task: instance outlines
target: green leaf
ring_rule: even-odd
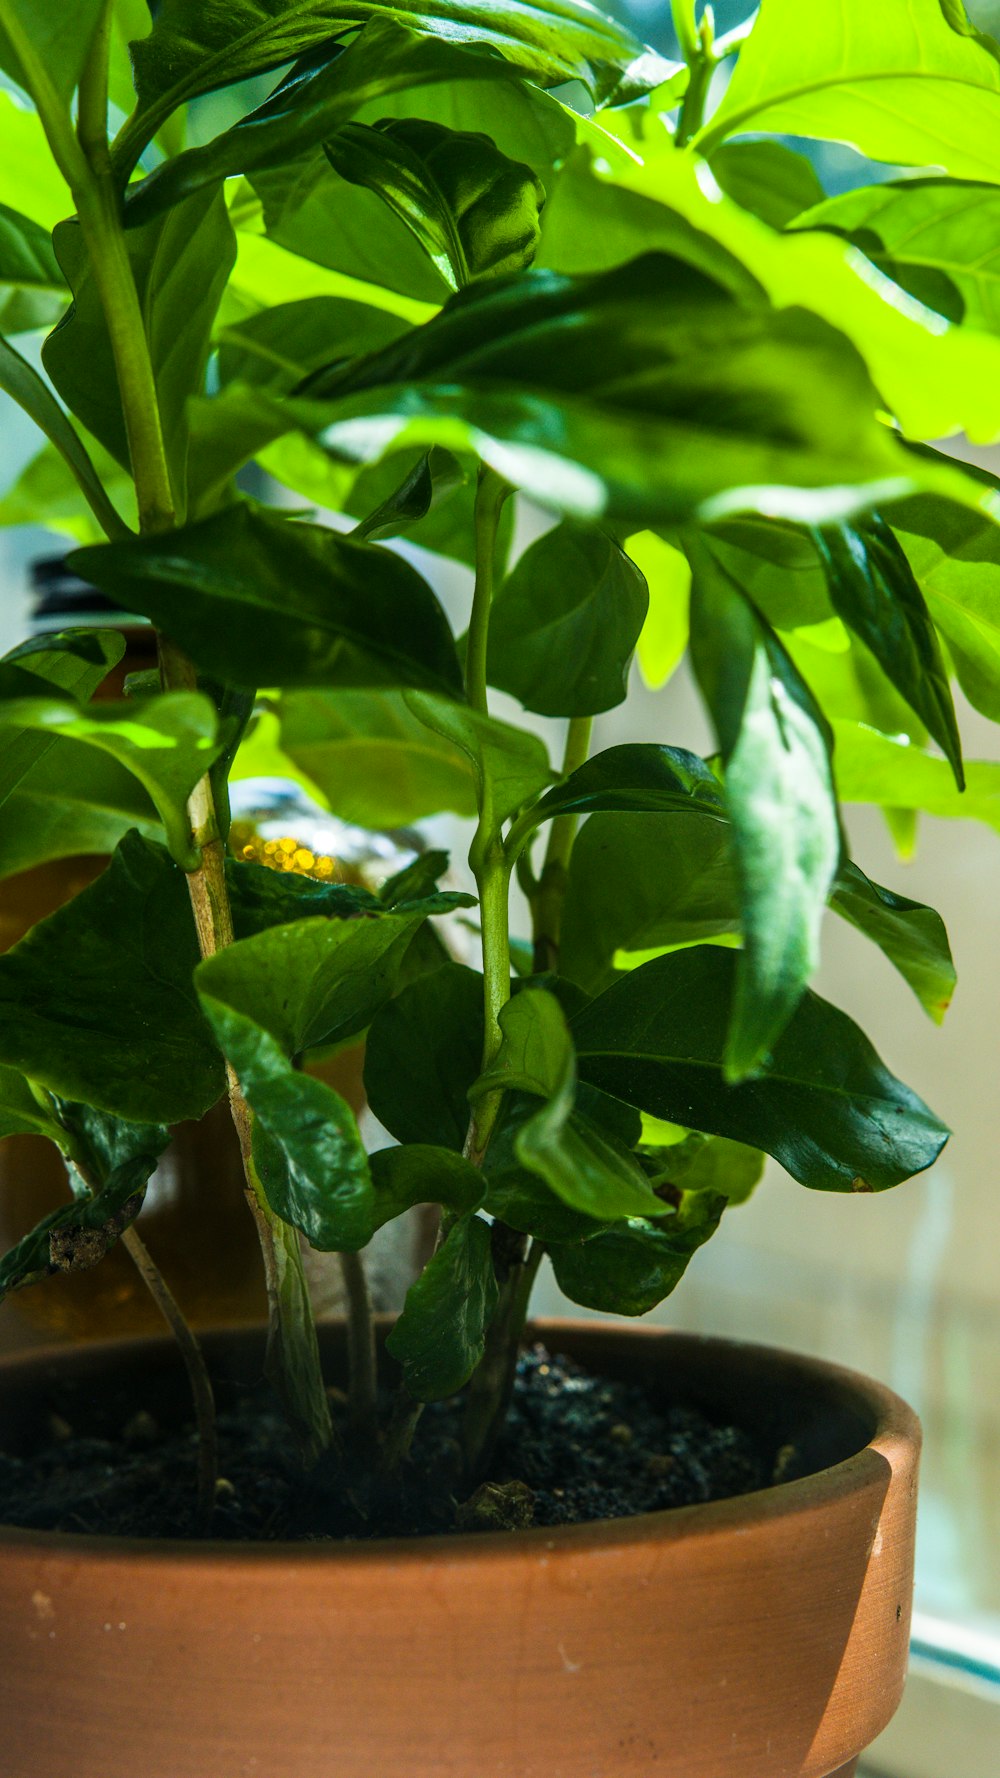
[[[847,860],[842,866],[831,902],[836,911],[877,943],[908,982],[935,1023],[941,1023],[950,1004],[957,978],[943,921],[933,909],[872,883],[857,866]]]
[[[134,49],[139,108],[119,151],[131,159],[176,107],[196,95],[277,67],[372,19],[388,16],[413,29],[454,41],[490,46],[545,86],[581,79],[599,103],[624,103],[657,85],[671,73],[673,66],[642,47],[626,28],[577,0],[543,0],[527,9],[488,0],[440,0],[432,6],[387,7],[375,0],[236,0],[235,4],[204,4],[202,0],[168,0],[159,10],[152,34]]]
[[[503,61],[487,61],[473,50],[463,50],[451,41],[424,37],[404,28],[399,14],[373,19],[354,42],[316,70],[297,70],[256,110],[205,145],[190,149],[158,166],[146,179],[128,189],[125,214],[126,226],[141,225],[182,199],[235,174],[250,175],[285,163],[328,140],[365,105],[399,89],[463,78],[518,78],[519,69]]]
[[[661,1151],[665,1168],[680,1188],[683,1206],[691,1193],[708,1193],[722,1195],[730,1204],[746,1202],[761,1179],[765,1164],[765,1155],[758,1149],[719,1136],[690,1138],[681,1146],[686,1152],[680,1155],[677,1146]]]
[[[435,448],[420,457],[401,482],[397,481],[393,460],[359,478],[351,492],[351,505],[365,514],[355,528],[354,535],[361,539],[398,536],[425,517],[435,507],[468,483],[457,459],[448,452]],[[391,492],[373,508],[368,507],[371,484],[387,469],[394,470]]]
[[[208,190],[151,225],[127,235],[126,246],[147,332],[169,467],[179,510],[183,511],[188,441],[186,402],[203,388],[212,324],[235,254],[234,236],[222,194]],[[113,457],[127,466],[130,458],[111,341],[80,225],[74,221],[60,224],[55,233],[55,251],[74,296],[73,307],[42,348],[45,368],[62,398]]]
[[[92,508],[109,536],[119,535],[123,528],[121,519],[109,500],[86,451],[70,421],[41,377],[7,341],[0,339],[0,390],[16,402],[62,455]]]
[[[75,632],[69,631],[32,639],[7,653],[0,661],[0,698],[47,694],[52,688],[72,694],[82,702],[90,698],[110,670],[120,661],[125,651],[124,639],[119,632],[105,630]],[[19,733],[5,735],[0,756],[0,804],[6,800],[32,766],[48,752],[54,741],[25,728]]]
[[[858,721],[836,720],[832,724],[835,741],[838,788],[841,800],[899,809],[917,810],[945,819],[967,818],[979,821],[1000,833],[1000,765],[992,761],[966,761],[966,791],[957,792],[949,764],[902,736],[883,733]]]
[[[481,132],[454,132],[432,122],[418,119],[389,119],[374,127],[348,123],[323,145],[328,160],[344,179],[372,190],[406,224],[452,290],[477,280],[520,270],[531,263],[539,238],[539,217],[545,194],[540,181],[528,165],[510,160]]]
[[[729,951],[702,945],[648,962],[614,985],[570,1021],[581,1077],[655,1116],[740,1141],[773,1155],[799,1182],[820,1190],[883,1190],[930,1166],[944,1145],[948,1131],[914,1093],[888,1072],[859,1028],[843,1013],[807,990],[775,1045],[767,1072],[753,1082],[727,1085],[723,1061],[736,984],[737,959]]]
[[[726,290],[679,259],[651,252],[626,267],[579,280],[537,270],[464,290],[434,319],[377,355],[313,374],[302,386],[302,424],[315,424],[314,403],[330,404],[322,440],[329,450],[352,461],[372,461],[390,448],[435,444],[476,453],[546,506],[585,520],[613,519],[632,528],[751,510],[826,523],[886,494],[940,482],[946,470],[904,450],[877,417],[878,398],[859,356],[843,336],[804,310],[736,305]]]
[[[942,499],[908,500],[893,511],[893,527],[940,634],[945,638],[960,686],[975,708],[996,722],[1000,717],[1000,536],[994,523]]]
[[[712,528],[709,534],[711,551],[774,628],[783,631],[822,623],[834,616],[823,566],[809,530],[780,520],[749,515]]]
[[[73,210],[73,202],[64,179],[51,155],[40,116],[35,110],[28,110],[12,92],[0,91],[0,201],[48,230]]]
[[[245,503],[164,536],[149,536],[76,552],[67,559],[76,572],[168,629],[173,640],[205,670],[234,685],[409,684],[461,696],[461,671],[445,616],[429,586],[409,563],[379,547],[356,543],[324,527],[302,523]]]
[[[256,1170],[271,1210],[296,1229],[319,1251],[356,1251],[367,1244],[373,1232],[374,1195],[366,1157],[353,1113],[347,1103],[328,1085],[295,1069],[279,1044],[257,1020],[201,988],[201,1005],[254,1113],[253,1151]]]
[[[0,1066],[0,1140],[14,1134],[41,1134],[56,1142],[65,1138],[65,1133],[55,1114],[51,1101],[47,1095],[36,1095],[25,1075],[13,1068]]]
[[[68,110],[69,102],[81,76],[92,40],[104,7],[104,0],[73,0],[68,7],[65,0],[0,0],[0,66],[18,84],[34,97],[40,92],[40,78]]]
[[[58,318],[69,296],[53,250],[49,231],[18,211],[0,203],[0,331],[10,334],[52,325]]]
[[[373,1113],[401,1144],[431,1145],[462,1152],[469,1122],[468,1090],[480,1074],[484,1023],[483,980],[478,972],[454,963],[448,963],[408,984],[373,1020],[367,1039],[364,1074],[366,1095]]]
[[[406,694],[406,705],[426,727],[458,748],[471,762],[481,792],[485,776],[489,777],[494,818],[497,826],[512,815],[550,780],[552,772],[544,743],[537,736],[462,705],[420,692],[410,692]]]
[[[702,810],[721,821],[726,817],[721,785],[705,761],[687,750],[648,743],[624,743],[597,753],[529,808],[509,834],[508,849],[515,854],[526,836],[546,819],[602,811],[649,812]]]
[[[689,548],[693,576],[691,649],[696,676],[717,733],[726,768],[726,794],[737,874],[744,945],[726,1054],[727,1077],[736,1081],[758,1070],[784,1028],[818,962],[820,920],[842,851],[826,721],[781,643],[698,539]]]
[[[268,741],[265,715],[238,754],[234,777],[283,776],[282,757],[307,780],[313,798],[349,823],[377,830],[402,827],[429,815],[446,811],[467,817],[476,813],[475,782],[468,758],[416,718],[400,693],[369,691],[327,693],[319,690],[287,693],[273,705],[273,740]],[[261,750],[267,745],[279,751],[267,755]]]
[[[772,227],[782,229],[806,211],[824,202],[825,193],[811,162],[803,155],[778,142],[764,139],[729,142],[719,147],[710,157],[711,170],[723,191],[735,202]]]
[[[68,1168],[73,1200],[48,1215],[0,1261],[0,1300],[10,1291],[36,1282],[53,1273],[86,1270],[98,1263],[142,1209],[146,1185],[170,1136],[163,1125],[129,1123],[102,1115],[91,1106],[57,1102],[59,1121],[53,1106],[53,1128],[45,1132],[74,1155]],[[86,1176],[79,1170],[81,1162],[86,1164]]]
[[[715,1232],[727,1203],[724,1197],[711,1197],[703,1203],[696,1201],[691,1211],[656,1223],[637,1218],[601,1233],[577,1245],[552,1244],[548,1250],[558,1284],[571,1301],[599,1311],[636,1316],[647,1313],[672,1292],[680,1280],[693,1253]]]
[[[447,866],[447,853],[429,853],[383,885],[378,894],[360,885],[323,882],[250,862],[226,861],[226,874],[237,938],[252,937],[277,925],[287,925],[304,919],[343,920],[371,919],[388,912],[423,917],[475,904],[475,898],[462,892],[439,892],[431,882],[425,890],[420,887],[430,865],[440,875]]]
[[[0,879],[58,858],[112,853],[126,833],[134,827],[146,841],[162,841],[163,831],[154,807],[133,774],[93,747],[61,738],[30,768],[5,803],[0,821]],[[26,738],[43,740],[34,734]]]
[[[593,995],[611,985],[621,969],[630,968],[667,949],[719,939],[739,933],[739,909],[729,833],[724,825],[695,815],[594,817],[582,828],[571,855],[560,949],[560,969]],[[935,1022],[940,1022],[953,992],[955,973],[943,922],[934,910],[872,883],[854,863],[843,861],[833,887],[829,906],[881,948]]]
[[[631,110],[615,114],[614,125],[624,139],[619,146],[607,131],[579,119],[577,131],[594,148],[588,185],[595,191],[584,207],[589,231],[607,207],[633,195],[714,239],[720,249],[739,260],[779,307],[801,304],[846,334],[862,353],[886,408],[896,416],[904,433],[911,438],[936,439],[964,428],[972,439],[992,441],[1000,430],[1000,342],[970,329],[949,327],[908,297],[848,243],[820,230],[778,233],[717,191],[696,154],[679,154],[666,123]],[[642,116],[647,120],[641,137],[630,120]],[[558,190],[545,209],[548,221],[558,200]]]
[[[58,449],[46,441],[0,496],[0,526],[39,524],[80,544],[103,541],[109,531],[99,521],[77,478]],[[108,513],[115,512],[115,534],[136,524],[135,494],[130,475],[94,439],[88,439],[87,448],[95,473],[99,476],[108,502]]]
[[[361,1032],[392,994],[403,957],[422,915],[385,913],[352,919],[307,918],[265,929],[230,946],[200,964],[195,976],[198,992],[254,1020],[292,1058],[315,1046],[339,1044]]]
[[[611,986],[624,959],[615,964],[619,953],[636,954],[709,940],[739,930],[738,901],[728,824],[694,813],[597,815],[588,820],[576,839],[570,859],[559,954],[560,970],[592,994]]]
[[[377,1151],[369,1157],[375,1196],[375,1220],[377,1228],[417,1205],[428,1203],[438,1204],[452,1213],[461,1215],[479,1208],[483,1200],[484,1180],[482,1173],[453,1149],[421,1144],[411,1144]]]
[[[602,1221],[625,1216],[655,1213],[659,1206],[639,1165],[622,1145],[613,1143],[576,1111],[576,1067],[573,1044],[562,1009],[554,996],[544,990],[525,987],[504,1008],[498,1017],[504,1039],[494,1060],[472,1087],[473,1099],[491,1091],[512,1089],[542,1097],[546,1103],[521,1123],[514,1141],[514,1154],[519,1165],[543,1180],[553,1193],[572,1209]]]
[[[689,635],[690,569],[684,554],[651,531],[645,531],[628,538],[624,548],[646,582],[649,601],[647,615],[638,639],[636,652],[643,680],[650,689],[659,690],[672,676],[686,651]]]
[[[629,669],[649,603],[642,573],[609,535],[565,522],[536,541],[519,559],[496,595],[491,615],[487,659],[488,682],[517,697],[526,708],[550,716],[593,716],[621,703],[627,694]]]
[[[953,321],[1000,334],[1000,249],[992,249],[1000,222],[1000,193],[995,186],[955,180],[926,178],[868,186],[819,203],[796,219],[797,228],[829,230],[850,240],[885,274],[922,303]]]
[[[348,358],[384,347],[405,330],[405,323],[397,316],[363,303],[323,295],[275,305],[226,325],[217,331],[219,381],[223,388],[234,381],[285,393],[310,372],[330,360],[332,352]]]
[[[416,1400],[429,1401],[450,1397],[465,1385],[484,1354],[486,1333],[498,1303],[498,1291],[493,1267],[489,1226],[476,1215],[464,1215],[453,1225],[446,1239],[408,1291],[402,1312],[387,1338],[386,1349],[402,1366],[404,1386]]]
[[[869,158],[899,165],[939,166],[958,178],[1000,178],[1000,158],[993,147],[1000,122],[1000,64],[984,43],[953,29],[939,0],[883,0],[876,13],[862,0],[824,0],[811,10],[808,31],[801,31],[801,15],[793,0],[764,0],[749,41],[743,46],[721,105],[694,142],[707,155],[727,136],[749,130],[845,141]]]
[[[197,1002],[191,978],[198,951],[185,877],[164,851],[131,833],[122,841],[106,871],[64,907],[42,920],[0,962],[0,1062],[17,1067],[57,1094],[139,1122],[173,1122],[199,1117],[221,1096],[225,1085],[222,1061]],[[142,1053],[142,1068],[135,1068],[136,1052]]]
[[[922,721],[951,764],[959,791],[963,786],[961,743],[946,667],[931,616],[908,561],[887,523],[876,513],[859,522],[816,531],[816,544],[826,569],[831,601],[838,614],[875,656],[886,675]]]
[[[224,743],[217,735],[218,719],[211,701],[201,693],[176,691],[153,697],[84,708],[68,701],[49,698],[18,698],[0,702],[0,733],[34,732],[59,744],[63,738],[86,744],[110,755],[139,781],[163,822],[171,852],[183,869],[193,869],[199,855],[192,841],[186,801],[198,782],[221,752]]]

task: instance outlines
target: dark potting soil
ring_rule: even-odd
[[[746,1493],[776,1480],[775,1458],[738,1427],[715,1425],[694,1409],[659,1405],[642,1387],[593,1375],[537,1345],[521,1356],[511,1414],[485,1483],[471,1494],[461,1477],[459,1401],[432,1404],[425,1410],[400,1481],[392,1490],[363,1500],[357,1479],[346,1486],[343,1463],[328,1455],[305,1481],[288,1428],[264,1387],[244,1393],[219,1415],[220,1480],[210,1536],[223,1539],[361,1539],[554,1525],[630,1515]],[[114,1437],[98,1436],[53,1414],[44,1440],[26,1456],[0,1455],[0,1521],[30,1528],[157,1538],[195,1536],[195,1445],[193,1429],[162,1430],[152,1405],[133,1412]]]

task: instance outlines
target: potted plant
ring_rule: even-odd
[[[0,1263],[4,1293],[127,1247],[172,1326],[193,1388],[198,1453],[140,1454],[154,1418],[183,1420],[172,1347],[147,1341],[5,1362],[5,1500],[21,1499],[0,1582],[8,1773],[288,1774],[486,1770],[512,1773],[845,1774],[894,1709],[904,1675],[917,1436],[909,1410],[875,1385],[792,1357],[598,1324],[549,1334],[571,1369],[531,1360],[519,1399],[564,1423],[576,1391],[598,1413],[572,1461],[600,1442],[620,1516],[580,1522],[505,1431],[535,1271],[544,1259],[574,1303],[632,1317],[660,1303],[772,1154],[808,1189],[880,1192],[932,1164],[947,1131],[844,1014],[808,989],[828,906],[881,948],[939,1020],[955,975],[936,913],[870,881],[847,855],[837,799],[881,803],[904,852],[919,810],[990,817],[986,767],[965,782],[949,677],[995,716],[996,486],[922,443],[963,425],[979,439],[1000,431],[994,312],[982,261],[997,203],[1000,53],[953,0],[837,5],[772,0],[728,37],[674,0],[684,64],[669,64],[580,0],[419,5],[231,4],[0,0],[5,155],[0,270],[7,333],[52,326],[40,353],[0,343],[0,383],[49,441],[4,498],[3,517],[69,529],[74,573],[156,628],[160,669],[129,680],[123,701],[89,702],[124,647],[114,626],[33,637],[0,664],[4,871],[84,852],[108,854],[105,871],[0,959],[0,1133],[42,1132],[67,1159],[68,1197]],[[192,1336],[133,1225],[171,1124],[205,1115],[228,1094],[268,1286],[266,1435],[242,1416],[264,1339]],[[473,817],[473,895],[440,886],[448,860],[430,850],[374,891],[233,854],[229,777],[262,769],[295,777],[353,821],[394,827],[443,810]],[[575,1363],[619,1384],[640,1420],[642,1387],[738,1430],[765,1467],[707,1483],[709,1503],[635,1514],[672,1501],[673,1447],[615,1467],[636,1428],[605,1410]],[[651,683],[664,683],[688,644],[719,749],[711,760],[658,740],[591,749],[592,721],[623,701],[636,645]],[[372,1321],[361,1255],[378,1226],[427,1202],[441,1210],[436,1247],[389,1331]],[[106,1497],[119,1460],[133,1478],[122,1538],[81,1517],[68,1456],[32,1456],[46,1412],[75,1402]],[[781,134],[849,141],[874,160],[931,172],[829,195]],[[352,1110],[310,1067],[365,1033],[367,1099],[394,1141],[366,1154]],[[316,1339],[300,1240],[342,1257],[350,1314]],[[453,627],[421,567],[383,540],[403,536],[473,570],[465,611]],[[230,1540],[257,1459],[273,1502],[258,1544]],[[481,968],[453,961],[432,923],[459,908],[481,933]],[[514,494],[551,514],[552,526],[508,565]],[[257,463],[295,500],[271,505],[235,478]],[[231,95],[230,121],[204,140],[204,96]],[[534,717],[565,721],[564,754],[553,767]],[[39,1463],[76,1504],[38,1507]],[[219,1472],[213,1380],[231,1403]],[[458,1535],[379,1541],[379,1530],[445,1529]],[[521,702],[523,723],[490,710],[497,690]],[[515,880],[531,931],[508,927]]]

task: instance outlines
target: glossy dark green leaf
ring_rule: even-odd
[[[74,0],[69,8],[63,0],[5,0],[0,15],[0,67],[19,85],[34,97],[41,77],[68,112],[69,102],[80,78],[99,19],[104,7],[103,0]]]
[[[703,543],[696,540],[689,550],[693,573],[691,647],[693,667],[714,725],[726,767],[726,794],[740,898],[743,946],[726,1057],[727,1076],[736,1081],[758,1070],[784,1028],[818,962],[820,921],[841,854],[841,836],[831,768],[829,732],[822,714],[782,645]]]
[[[911,987],[932,1019],[940,1024],[949,1008],[957,977],[944,924],[937,911],[872,883],[853,862],[843,862],[830,904],[837,912],[878,944]]]
[[[373,829],[403,827],[426,816],[445,811],[468,817],[476,812],[476,791],[471,763],[464,754],[428,728],[409,709],[402,694],[390,691],[287,692],[274,707],[280,728],[276,734],[277,770],[258,771],[257,764],[269,765],[266,756],[258,752],[258,736],[250,735],[250,748],[238,760],[237,775],[282,775],[281,760],[286,758],[333,811],[345,821]]]
[[[739,205],[773,227],[784,228],[796,218],[824,201],[825,193],[811,161],[782,143],[766,139],[726,142],[710,157],[711,170],[723,191]]]
[[[126,643],[119,632],[104,630],[61,633],[34,638],[6,654],[0,661],[0,699],[48,695],[54,690],[68,693],[82,703],[87,701],[124,653]],[[11,732],[8,724],[0,749],[0,804],[7,799],[29,770],[50,750],[55,740],[30,728]]]
[[[356,543],[324,527],[297,522],[245,503],[164,537],[150,536],[73,553],[69,560],[75,571],[168,629],[172,638],[204,669],[235,685],[403,684],[461,695],[461,673],[447,619],[429,586],[409,563],[379,547]]]
[[[616,811],[624,813],[701,810],[719,820],[726,820],[721,785],[704,760],[684,749],[648,743],[624,743],[597,754],[551,790],[523,815],[511,832],[509,846],[514,853],[526,835],[545,820],[569,814]]]
[[[170,1136],[163,1125],[130,1123],[104,1115],[90,1106],[56,1102],[51,1108],[58,1121],[56,1131],[46,1131],[69,1156],[67,1186],[74,1193],[70,1202],[49,1214],[0,1261],[0,1300],[11,1290],[34,1283],[54,1273],[89,1269],[100,1262],[142,1208],[146,1185]]]
[[[624,27],[579,0],[543,0],[529,8],[483,0],[436,0],[435,4],[386,7],[377,0],[241,0],[223,6],[196,0],[168,0],[159,10],[153,33],[134,50],[139,107],[119,151],[129,165],[169,113],[196,95],[279,66],[370,20],[388,16],[417,31],[494,48],[543,85],[557,85],[569,79],[582,79],[599,103],[625,103],[668,78],[674,67],[646,49]]]
[[[365,540],[398,536],[426,517],[434,507],[447,500],[465,484],[464,473],[457,459],[447,452],[436,448],[421,456],[404,478],[393,486],[390,493],[369,511],[363,511],[367,495],[358,484],[352,492],[351,504],[364,513],[355,529],[354,535]]]
[[[692,812],[651,815],[594,815],[576,837],[570,860],[560,944],[560,969],[592,994],[610,986],[617,976],[616,954],[636,954],[731,934],[738,929],[739,915],[730,836],[727,824]]]
[[[196,977],[197,991],[255,1020],[291,1058],[314,1046],[340,1043],[362,1031],[392,994],[403,956],[422,915],[381,913],[350,919],[309,918],[267,928],[226,948],[199,965]]]
[[[865,187],[816,204],[797,219],[796,227],[826,229],[845,236],[889,277],[925,305],[958,322],[993,333],[1000,333],[1000,251],[994,246],[1000,214],[1000,193],[996,186],[941,178],[924,178]]]
[[[756,509],[800,519],[836,517],[870,501],[873,488],[912,486],[932,471],[900,446],[876,417],[878,399],[860,357],[841,335],[802,310],[737,305],[722,287],[678,258],[650,252],[628,266],[581,280],[535,271],[461,291],[439,316],[367,360],[314,373],[300,393],[331,408],[322,441],[334,452],[355,461],[379,457],[396,440],[476,450],[508,480],[572,517],[640,526]]]
[[[952,21],[964,11],[949,0],[884,0],[875,11],[863,0],[847,0],[814,9],[805,31],[795,0],[765,0],[748,42],[742,48],[722,103],[694,142],[709,157],[725,136],[757,130],[846,141],[870,158],[892,164],[943,167],[958,178],[996,178],[1000,165],[994,146],[1000,111],[1000,64],[985,42],[955,29]]]
[[[404,1307],[386,1342],[388,1353],[402,1365],[404,1386],[415,1399],[426,1401],[447,1398],[464,1386],[483,1356],[486,1332],[497,1306],[498,1292],[493,1266],[489,1226],[478,1216],[464,1215],[453,1225],[446,1239],[407,1293]]]
[[[0,961],[0,1061],[20,1069],[56,1093],[137,1122],[171,1122],[200,1117],[224,1092],[223,1063],[198,1004],[191,978],[198,951],[185,877],[162,849],[131,833],[121,842],[106,872],[65,906],[43,920]],[[142,1068],[135,1067],[136,1053],[142,1052]]]
[[[482,787],[488,777],[493,815],[497,827],[549,783],[552,774],[545,745],[537,736],[461,704],[421,692],[406,693],[406,704],[425,726],[460,750],[471,761],[482,798]]]
[[[136,829],[145,840],[162,841],[163,831],[154,806],[136,778],[108,755],[92,747],[60,738],[27,772],[4,804],[0,820],[0,880],[48,861],[82,855],[111,854],[129,829]]]
[[[843,1013],[807,990],[773,1049],[767,1073],[739,1086],[726,1083],[723,1061],[736,984],[737,957],[714,946],[701,946],[645,963],[601,995],[570,1022],[582,1077],[655,1116],[765,1149],[802,1183],[823,1190],[883,1190],[930,1166],[944,1145],[948,1132],[918,1096],[888,1072],[858,1027]]]
[[[488,682],[517,697],[527,709],[551,716],[586,716],[606,711],[625,700],[632,657],[649,606],[645,577],[610,537],[600,531],[565,523],[538,539],[519,559],[496,595],[491,615],[487,661]]]
[[[12,334],[53,325],[68,300],[69,294],[52,247],[50,232],[28,217],[0,203],[0,333]]]
[[[351,1108],[329,1085],[295,1069],[280,1044],[257,1020],[202,988],[201,1004],[254,1115],[253,1150],[257,1173],[272,1211],[301,1232],[319,1251],[356,1251],[368,1243],[374,1228],[374,1195],[365,1152]]]
[[[551,1244],[549,1252],[558,1285],[571,1301],[599,1311],[636,1316],[647,1313],[673,1291],[683,1275],[692,1254],[715,1232],[727,1203],[724,1197],[706,1196],[704,1200],[697,1197],[689,1210],[657,1222],[632,1219],[576,1245]]]
[[[519,1231],[547,1244],[552,1241],[580,1241],[592,1236],[599,1225],[593,1217],[571,1208],[553,1192],[541,1177],[518,1164],[512,1145],[522,1124],[535,1114],[536,1102],[526,1095],[511,1094],[505,1103],[502,1129],[496,1132],[484,1170],[486,1193],[484,1207],[489,1214]]]
[[[571,856],[560,948],[560,969],[593,994],[611,985],[620,969],[634,967],[658,951],[739,933],[738,894],[727,827],[696,815],[592,817],[578,836]],[[936,911],[871,882],[855,864],[844,860],[833,886],[829,906],[881,948],[936,1023],[941,1021],[954,989],[955,973],[944,925]]]
[[[406,330],[406,324],[386,310],[344,299],[320,296],[280,303],[228,324],[217,331],[219,381],[223,387],[234,381],[283,393],[336,354],[348,358],[384,347]]]
[[[115,536],[123,530],[122,521],[107,496],[88,454],[71,422],[43,379],[27,361],[5,340],[0,337],[0,392],[12,398],[39,428],[64,459],[108,535]]]
[[[876,513],[850,524],[816,530],[817,547],[826,570],[831,602],[842,619],[872,652],[888,678],[914,710],[951,763],[959,790],[963,788],[961,742],[945,663],[931,616],[909,563],[887,522]]]
[[[189,149],[161,164],[145,180],[131,186],[126,198],[126,225],[141,225],[188,196],[235,174],[251,175],[289,161],[332,138],[363,106],[397,90],[461,78],[483,78],[486,69],[497,78],[517,78],[518,70],[504,61],[490,61],[443,38],[424,37],[404,28],[397,15],[374,19],[350,46],[316,69],[299,66],[258,109],[203,146]]]
[[[961,687],[975,708],[994,721],[1000,719],[1000,532],[990,520],[942,499],[909,499],[893,511],[893,527],[937,627],[945,639]]]
[[[177,691],[151,698],[82,706],[65,699],[35,697],[0,700],[0,749],[5,735],[16,737],[26,731],[55,741],[57,748],[67,739],[104,752],[134,775],[155,807],[163,823],[172,854],[184,869],[194,868],[198,855],[192,841],[186,804],[190,794],[222,750],[216,712],[210,700],[201,693]]]
[[[147,331],[169,467],[179,510],[183,513],[188,439],[186,402],[203,388],[212,323],[235,256],[235,238],[221,193],[201,192],[171,214],[127,236],[126,245]],[[60,223],[54,237],[57,257],[74,295],[73,306],[42,348],[44,366],[61,397],[100,443],[123,465],[130,461],[110,335],[78,221]]]
[[[463,892],[439,890],[422,865],[444,860],[436,865],[438,876],[447,866],[447,853],[426,854],[383,886],[378,893],[360,885],[323,882],[293,871],[281,871],[251,862],[226,860],[226,874],[237,938],[251,937],[272,927],[312,918],[331,920],[369,920],[390,913],[424,917],[475,904],[475,898]]]
[[[532,261],[539,240],[539,217],[546,193],[531,167],[508,159],[482,132],[456,132],[424,119],[389,119],[374,127],[349,123],[323,144],[330,163],[343,178],[371,189],[406,223],[451,289],[459,289],[479,279],[524,269]]]
[[[478,1209],[483,1201],[484,1181],[482,1173],[451,1148],[420,1144],[410,1144],[378,1151],[369,1157],[372,1179],[375,1191],[375,1216],[377,1228],[418,1204],[438,1204],[459,1215]]]
[[[368,1033],[365,1062],[365,1090],[373,1113],[400,1143],[438,1146],[462,1152],[469,1123],[468,1091],[481,1071],[484,1012],[482,975],[452,962],[408,984],[375,1018]]]
[[[499,1019],[503,1040],[496,1057],[472,1088],[472,1099],[490,1091],[511,1089],[541,1097],[545,1102],[521,1123],[513,1145],[518,1164],[538,1177],[570,1208],[603,1221],[655,1212],[658,1204],[639,1165],[623,1146],[608,1140],[597,1127],[576,1114],[576,1067],[573,1044],[563,1011],[553,994],[525,986],[501,1012]]]

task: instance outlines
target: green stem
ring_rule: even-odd
[[[218,1455],[215,1404],[211,1381],[199,1342],[133,1224],[122,1233],[121,1241],[173,1336],[185,1366],[193,1403],[198,1436],[197,1481],[198,1516],[203,1528],[207,1530],[215,1508]]]
[[[692,43],[684,39],[682,45],[690,73],[689,83],[682,102],[675,139],[677,147],[685,146],[702,126],[710,85],[718,60],[714,45],[714,19],[711,7],[706,6]],[[693,25],[693,0],[687,10]]]
[[[700,45],[698,25],[696,15],[696,0],[671,0],[671,11],[674,28],[683,58],[690,68],[700,55]]]
[[[172,529],[177,517],[164,443],[157,391],[145,323],[129,258],[106,132],[108,36],[105,19],[96,36],[80,85],[78,150],[82,168],[72,185],[90,262],[112,344],[142,532],[147,533]],[[329,1444],[333,1433],[319,1363],[318,1347],[297,1235],[271,1211],[252,1163],[252,1116],[233,1071],[228,1069],[229,1102],[243,1157],[247,1197],[260,1238],[270,1310],[269,1357],[275,1379],[309,1455]],[[187,878],[201,957],[210,957],[233,942],[232,918],[225,878],[225,857],[210,779],[203,776],[189,799],[188,812],[199,863]],[[165,688],[194,686],[197,679],[191,662],[161,638],[161,674]]]
[[[535,895],[531,898],[535,969],[540,973],[558,970],[562,912],[568,878],[569,861],[579,821],[578,814],[559,816],[550,823],[545,859]],[[593,717],[575,717],[569,721],[561,776],[566,777],[585,763],[589,753],[593,722]]]
[[[344,1251],[338,1255],[346,1293],[350,1415],[352,1423],[363,1440],[374,1443],[377,1423],[377,1366],[374,1324],[369,1289],[363,1262],[360,1254]]]
[[[481,713],[488,714],[486,663],[490,613],[493,596],[497,531],[501,510],[512,489],[496,472],[483,465],[479,473],[475,506],[476,578],[467,641],[466,666],[466,693],[469,704]]]
[[[500,1300],[487,1334],[484,1356],[470,1383],[462,1431],[467,1477],[470,1484],[480,1480],[491,1459],[509,1410],[515,1382],[518,1356],[532,1290],[544,1249],[541,1243],[534,1241],[525,1253],[526,1239],[521,1236],[517,1248],[512,1245],[507,1255],[508,1271],[500,1286]],[[504,1230],[501,1239],[514,1233]]]

